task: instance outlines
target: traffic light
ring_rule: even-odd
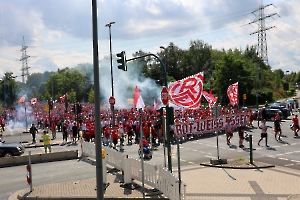
[[[287,90],[285,91],[289,90],[289,83],[287,82],[285,83],[284,83],[283,87],[284,85],[284,90]]]
[[[166,107],[167,111],[167,116],[168,114],[167,120],[169,120],[169,124],[172,125],[174,124],[174,107]]]
[[[117,61],[120,65],[118,65],[118,69],[120,69],[124,71],[127,71],[126,56],[125,51],[123,51],[119,53],[117,54],[116,54],[118,58]]]
[[[51,99],[48,100],[49,110],[52,110],[53,108],[53,100]]]
[[[157,124],[161,125],[163,121],[163,107],[159,108],[161,109],[156,110],[156,118]]]
[[[75,105],[77,104],[74,104],[71,109],[71,112],[75,113]]]
[[[77,114],[82,113],[82,107],[80,103],[77,103]]]

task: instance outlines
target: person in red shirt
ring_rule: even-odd
[[[143,151],[144,153],[148,153],[150,150],[150,146],[146,138],[145,137],[144,135],[140,143],[140,148],[144,150]]]
[[[293,124],[292,129],[294,132],[294,138],[298,137],[299,125],[298,117],[296,114],[292,120]]]
[[[110,136],[110,128],[111,127],[107,126],[104,128],[104,132],[103,145],[106,146],[109,144]]]
[[[56,139],[56,124],[54,120],[53,120],[51,124],[51,125],[52,139]]]
[[[112,147],[116,150],[117,150],[116,145],[117,147],[119,137],[118,132],[118,125],[115,125],[114,129],[111,131],[112,135],[113,144],[114,146]]]

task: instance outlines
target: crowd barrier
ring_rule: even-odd
[[[156,166],[156,165],[144,162],[144,172],[142,171],[141,162],[140,160],[129,157],[123,153],[114,150],[106,147],[102,147],[105,151],[105,163],[106,163],[124,172],[124,184],[131,184],[133,179],[143,183],[143,175],[144,177],[144,183],[152,187],[157,189],[172,200],[183,200],[185,196],[186,186],[184,182],[180,182],[178,178],[173,174],[164,168]],[[82,156],[86,157],[90,157],[96,160],[95,144],[87,142],[82,142]]]

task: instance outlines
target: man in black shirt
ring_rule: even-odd
[[[31,133],[32,137],[32,143],[33,145],[36,141],[35,137],[36,139],[36,134],[38,131],[34,124],[32,124],[32,126],[30,128],[29,132]]]

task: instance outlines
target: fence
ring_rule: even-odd
[[[153,164],[148,163],[144,163],[144,182],[148,185],[161,191],[164,195],[168,196],[172,200],[183,200],[185,196],[186,188],[185,183],[179,181],[179,180],[174,174],[170,173],[167,169],[159,167]],[[104,148],[106,154],[105,159],[106,159],[106,163],[124,172],[124,183],[132,183],[132,178],[138,181],[142,182],[143,173],[141,169],[141,161],[137,159],[132,158],[127,155],[106,147],[102,147]],[[82,155],[90,157],[96,160],[95,144],[87,142],[82,142]]]

